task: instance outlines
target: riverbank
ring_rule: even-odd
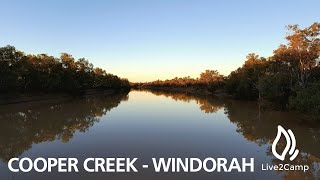
[[[11,94],[1,95],[0,98],[0,106],[3,105],[17,104],[21,103],[38,102],[44,101],[49,102],[56,102],[67,99],[82,96],[87,96],[100,94],[104,94],[111,95],[119,91],[119,90],[107,89],[107,90],[90,89],[84,91],[80,93],[73,94],[63,93],[36,93],[20,94],[14,93],[16,94]],[[121,91],[129,91],[127,90],[120,90]]]

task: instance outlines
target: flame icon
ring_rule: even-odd
[[[289,155],[291,155],[290,160],[291,161],[293,161],[297,156],[299,152],[300,151],[296,149],[296,140],[294,135],[290,129],[289,128],[287,132],[282,126],[278,125],[278,131],[275,139],[272,145],[272,152],[276,158],[277,158],[282,161],[284,160],[286,155],[288,152],[289,150]],[[278,154],[276,150],[276,146],[280,139],[281,135],[282,134],[283,134],[286,140],[286,146],[283,151],[281,155]]]

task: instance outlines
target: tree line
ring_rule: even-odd
[[[71,55],[63,52],[59,58],[58,58],[45,54],[36,54],[38,55],[29,54],[19,51],[13,46],[8,45],[4,47],[0,47],[0,92],[4,93],[15,92],[23,92],[21,93],[32,92],[80,92],[87,89],[117,89],[128,88],[130,87],[128,79],[122,79],[115,75],[111,74],[100,68],[95,68],[86,58],[81,58],[77,60]]]
[[[173,79],[162,80],[158,80],[150,82],[138,83],[132,83],[132,87],[137,88],[160,88],[164,87],[175,88],[189,88],[206,89],[210,91],[210,92],[214,92],[217,90],[221,89],[224,85],[226,77],[222,75],[216,70],[207,70],[204,72],[202,72],[198,78],[192,78],[189,76],[180,78],[176,77]]]
[[[297,25],[291,25],[287,26],[288,32],[286,36],[286,44],[282,44],[274,51],[272,56],[265,58],[253,53],[248,54],[244,63],[241,67],[233,71],[227,76],[222,76],[217,70],[207,70],[200,74],[199,78],[193,78],[187,77],[161,81],[159,80],[151,82],[134,84],[136,86],[142,88],[177,87],[191,87],[197,89],[205,89],[212,93],[221,92],[230,93],[234,98],[247,100],[264,99],[278,104],[282,104],[288,108],[304,112],[310,112],[320,114],[320,67],[319,63],[320,49],[320,24],[316,22],[305,28],[301,28]]]

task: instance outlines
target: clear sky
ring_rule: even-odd
[[[199,73],[207,69],[215,69],[226,75],[231,71],[242,65],[248,53],[254,52],[262,56],[269,56],[278,45],[285,42],[284,38],[286,31],[285,26],[289,24],[299,24],[302,28],[316,21],[320,22],[320,0],[268,0],[264,1],[252,0],[152,0],[48,0],[9,0],[0,2],[0,47],[9,44],[27,53],[47,53],[58,57],[62,51],[72,54],[76,58],[84,57],[90,60],[95,66],[104,68],[108,72],[127,78],[134,82],[173,78],[177,76],[186,76],[197,77]]]

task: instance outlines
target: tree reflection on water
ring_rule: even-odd
[[[271,163],[276,164],[282,163],[283,164],[287,163],[295,165],[308,165],[311,170],[305,173],[302,171],[276,171],[283,176],[284,179],[320,179],[320,123],[304,120],[304,117],[299,114],[289,112],[265,110],[261,112],[261,108],[259,107],[258,103],[253,101],[249,102],[243,101],[238,101],[209,95],[192,95],[187,93],[175,92],[169,92],[158,90],[151,90],[150,92],[160,97],[160,95],[171,98],[177,101],[189,102],[193,100],[199,105],[199,109],[206,113],[214,113],[218,110],[223,108],[226,115],[231,122],[237,126],[237,132],[243,135],[246,140],[253,142],[259,145],[269,145],[266,154],[273,158]],[[277,133],[277,126],[280,124],[287,129],[291,129],[295,135],[297,142],[297,147],[300,151],[300,155],[292,162],[288,160],[283,162],[275,158],[274,157],[271,151],[271,146]],[[276,147],[281,153],[286,144],[283,137],[280,142]]]
[[[260,146],[267,145],[266,155],[272,158],[272,164],[284,163],[308,165],[311,169],[307,172],[299,171],[276,171],[285,179],[320,179],[320,124],[312,121],[305,121],[301,115],[288,112],[264,110],[263,112],[256,102],[249,102],[239,101],[208,95],[193,95],[181,92],[174,92],[156,91],[148,91],[157,96],[164,96],[172,99],[176,101],[188,102],[193,101],[199,105],[199,109],[205,113],[215,113],[220,109],[226,114],[226,119],[235,125],[238,133],[242,135],[246,140],[254,143]],[[99,117],[105,115],[113,108],[118,106],[120,102],[128,100],[128,95],[124,93],[110,95],[98,95],[65,101],[58,103],[17,105],[0,109],[0,157],[3,161],[7,161],[12,157],[17,157],[27,150],[34,144],[49,141],[60,140],[67,143],[77,131],[84,132],[95,123],[99,121]],[[297,142],[297,147],[300,151],[300,155],[292,162],[287,161],[283,162],[276,159],[271,152],[271,145],[277,133],[277,127],[280,123],[286,129],[291,129],[295,135]],[[277,147],[279,153],[285,146],[284,138],[281,138],[280,142]]]
[[[84,132],[95,123],[99,121],[99,117],[104,115],[113,108],[118,106],[120,102],[128,100],[128,96],[127,93],[117,93],[112,95],[108,95],[104,94],[73,99],[65,100],[58,103],[30,103],[26,104],[10,105],[0,109],[0,157],[3,161],[7,161],[13,157],[17,157],[30,148],[35,142],[35,144],[48,141],[60,140],[67,143],[77,131]]]

